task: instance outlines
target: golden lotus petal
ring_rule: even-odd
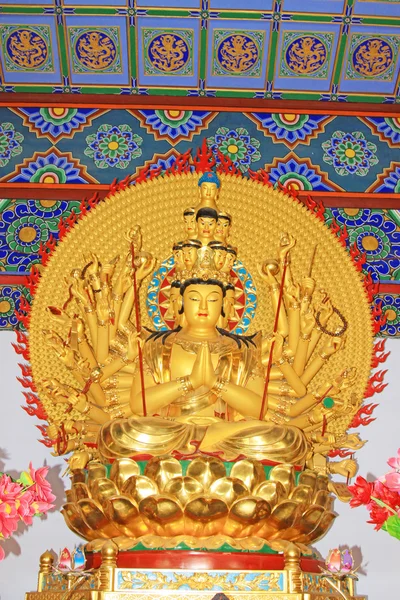
[[[274,481],[278,481],[282,484],[285,489],[287,498],[295,486],[295,473],[293,465],[289,464],[280,464],[282,465],[277,465],[272,468],[269,475],[269,480]]]
[[[187,476],[192,477],[201,483],[203,489],[207,491],[212,483],[226,475],[226,471],[224,463],[219,458],[215,457],[202,456],[197,458],[190,462],[187,471]]]
[[[308,535],[297,541],[307,544],[313,543],[325,535],[330,528],[337,516],[334,512],[324,512],[321,518],[315,529],[311,531]]]
[[[110,479],[115,483],[117,487],[121,490],[124,483],[128,479],[132,476],[136,476],[140,475],[140,468],[138,464],[133,459],[125,458],[119,458],[114,460],[110,472]]]
[[[255,535],[263,526],[270,515],[271,511],[270,505],[264,499],[251,496],[247,496],[234,502],[230,509],[229,514],[224,527],[223,533],[231,536],[235,538],[245,538]]]
[[[186,476],[184,477],[177,477],[170,480],[165,487],[164,491],[177,499],[183,508],[193,497],[197,496],[203,492],[203,487],[200,482],[195,479],[191,477]]]
[[[92,540],[98,538],[97,532],[92,530],[86,523],[83,518],[81,511],[80,512],[79,506],[73,503],[66,503],[63,507],[61,511],[68,527],[75,533],[87,540]]]
[[[325,511],[321,506],[312,505],[302,514],[301,519],[301,528],[299,534],[295,537],[293,541],[303,542],[308,536],[318,525]]]
[[[240,479],[233,477],[224,477],[217,480],[212,483],[209,490],[210,494],[223,500],[224,500],[229,507],[237,500],[245,496],[249,495],[249,491],[245,484]]]
[[[310,505],[312,500],[313,495],[313,491],[309,486],[303,485],[297,485],[292,491],[289,497],[289,499],[293,500],[299,503],[299,504],[303,504]]]
[[[145,468],[144,475],[148,477],[156,483],[160,491],[163,491],[169,480],[175,477],[182,477],[182,466],[178,460],[168,455],[163,455],[165,456],[154,457],[148,462]]]
[[[120,531],[116,527],[104,514],[99,504],[92,499],[79,500],[78,505],[81,510],[83,518],[89,528],[96,531],[97,537],[110,538],[115,537],[120,535]]]
[[[319,474],[317,475],[315,491],[316,492],[320,490],[327,490],[329,485],[329,477],[326,475]]]
[[[255,496],[260,497],[267,501],[272,508],[278,504],[286,498],[286,493],[285,489],[282,484],[278,481],[269,481],[269,480],[261,483],[255,488],[253,492]]]
[[[126,536],[136,538],[147,534],[151,531],[144,522],[139,512],[138,505],[132,499],[125,496],[115,496],[106,500],[104,506],[104,512],[108,519],[115,524],[118,529]]]
[[[228,508],[226,503],[219,498],[208,496],[199,496],[189,502],[186,506],[184,511],[185,523],[185,534],[197,537],[206,537],[222,533],[223,528],[228,514]]]
[[[313,500],[313,504],[321,506],[326,510],[331,510],[333,503],[334,499],[333,497],[328,490],[320,490],[316,492],[316,493]]]
[[[65,490],[66,497],[67,503],[72,503],[76,501],[77,501],[77,499],[73,489],[69,489],[71,490]]]
[[[87,466],[87,478],[86,482],[88,486],[89,490],[90,490],[93,483],[96,479],[107,478],[107,471],[106,466],[100,463],[96,462],[89,462]]]
[[[91,488],[91,495],[94,500],[101,504],[107,499],[115,495],[119,495],[119,490],[114,482],[107,478],[101,478],[93,481]]]
[[[170,537],[169,536],[183,535],[184,531],[184,526],[183,511],[178,502],[173,497],[165,495],[150,496],[142,500],[139,505],[139,512],[149,529],[157,535]]]
[[[254,459],[244,459],[235,463],[232,468],[230,475],[231,477],[235,477],[241,480],[250,491],[257,487],[261,482],[265,481],[265,472],[261,463]]]
[[[78,482],[80,483],[74,483],[72,486],[72,491],[74,495],[75,499],[75,502],[78,502],[79,500],[92,497],[87,485],[84,483]]]
[[[308,469],[306,469],[300,473],[298,481],[298,485],[302,485],[307,486],[314,490],[316,485],[317,474],[314,472]]]
[[[274,508],[268,521],[267,526],[271,526],[272,530],[268,539],[281,539],[282,536],[287,529],[292,528],[297,518],[303,511],[303,506],[291,500],[285,500]]]
[[[144,476],[132,476],[126,480],[122,487],[121,492],[124,495],[132,497],[134,501],[138,504],[146,497],[158,494],[158,488],[157,484],[148,477]]]

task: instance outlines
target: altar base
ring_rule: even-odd
[[[136,600],[257,600],[366,600],[355,594],[354,581],[350,576],[341,580],[325,577],[321,570],[322,563],[314,559],[302,558],[296,547],[283,554],[265,555],[254,553],[223,553],[171,551],[120,552],[111,540],[103,546],[101,553],[88,554],[86,572],[65,574],[54,571],[51,553],[42,554],[37,591],[26,593],[26,600]]]

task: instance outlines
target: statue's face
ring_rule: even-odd
[[[192,214],[184,215],[184,226],[187,238],[191,238],[196,232],[196,226],[195,213]]]
[[[184,302],[184,313],[188,326],[199,327],[200,324],[206,328],[215,328],[221,313],[223,298],[223,294],[221,288],[216,285],[198,285],[194,284],[187,287],[183,295]]]
[[[217,199],[218,193],[218,188],[216,184],[211,182],[203,182],[199,188],[200,198],[209,201],[214,201]]]
[[[176,320],[179,319],[180,301],[180,289],[176,287],[172,287],[171,290],[169,300],[169,306],[165,316],[167,318],[172,318]]]
[[[227,254],[225,250],[217,248],[214,253],[214,261],[216,269],[219,270],[223,267],[225,263],[226,255]]]
[[[213,239],[216,227],[216,219],[209,217],[200,217],[197,222],[197,233],[200,238],[206,238]]]
[[[230,224],[229,220],[224,218],[219,218],[221,219],[218,219],[216,228],[215,233],[215,238],[218,240],[222,241],[226,241],[229,235],[230,228]]]
[[[226,292],[224,307],[224,313],[225,311],[226,319],[229,320],[235,313],[235,294],[234,290],[228,289]]]
[[[181,248],[173,250],[173,253],[174,261],[176,265],[182,265],[183,259],[183,250]]]
[[[183,261],[187,269],[191,269],[195,264],[197,259],[197,248],[193,246],[186,246],[188,247],[183,247],[182,251],[183,253]]]
[[[234,264],[236,257],[235,255],[230,252],[227,252],[226,254],[224,266],[224,270],[227,271],[229,268],[229,272],[230,271]]]

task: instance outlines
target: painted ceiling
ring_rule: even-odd
[[[91,94],[89,93],[190,96],[319,100],[392,103],[400,102],[399,76],[400,20],[400,3],[396,0],[250,0],[243,2],[228,0],[39,0],[2,0],[0,6],[1,64],[1,92]]]

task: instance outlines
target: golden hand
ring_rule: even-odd
[[[345,339],[344,337],[330,337],[330,338],[324,345],[322,349],[322,352],[324,355],[329,357],[336,353],[339,350],[344,347]]]
[[[87,262],[87,267],[85,272],[85,276],[89,279],[93,276],[97,276],[99,271],[99,265],[98,256],[91,252],[89,254],[89,258],[84,258]]]
[[[101,273],[100,278],[101,276],[102,281],[108,280],[108,282],[110,282],[112,278],[115,271],[117,265],[120,259],[120,256],[116,256],[113,260],[108,263],[102,264],[101,269]]]
[[[322,292],[325,296],[323,300],[316,306],[316,311],[319,312],[319,321],[324,328],[333,314],[333,307],[331,301],[328,296],[325,295],[325,292]]]
[[[125,238],[131,245],[133,242],[135,253],[136,254],[141,251],[142,243],[142,236],[140,226],[136,225],[129,230],[129,231],[125,233]]]
[[[140,282],[148,276],[154,269],[156,263],[156,259],[151,256],[152,255],[142,256],[141,258],[146,260],[141,261],[141,263],[136,272],[136,278],[137,282]]]
[[[282,357],[283,351],[284,339],[282,335],[277,332],[274,334],[272,334],[272,338],[274,342],[273,355],[273,360],[276,361],[280,360]]]
[[[268,261],[264,263],[257,263],[257,269],[260,276],[269,286],[277,285],[277,281],[275,275],[279,271],[279,267],[275,260],[273,263],[272,261]]]
[[[301,310],[300,317],[300,321],[301,333],[304,335],[310,335],[315,327],[316,323],[315,317],[312,310],[304,311]]]
[[[80,392],[76,391],[76,392],[70,395],[68,399],[68,401],[78,412],[83,413],[86,409],[88,406],[87,398],[86,395]]]
[[[61,309],[57,307],[53,306],[48,306],[46,311],[51,321],[60,326],[66,326],[70,324],[71,318],[68,313]]]
[[[294,284],[289,284],[285,289],[285,297],[290,306],[294,304],[299,304],[300,300],[300,288],[299,284],[296,284],[292,283]]]
[[[302,279],[301,286],[301,291],[302,297],[310,297],[313,295],[315,288],[315,281],[313,278],[309,277],[305,277]]]
[[[208,342],[203,342],[204,353],[203,354],[204,376],[204,384],[211,389],[215,384],[217,380],[217,376],[216,376],[214,367],[212,361],[212,357],[209,346]]]
[[[127,357],[130,361],[134,361],[135,359],[138,355],[138,344],[142,347],[143,347],[144,341],[137,332],[134,332],[129,335],[128,340]]]
[[[56,441],[59,435],[59,429],[57,425],[51,424],[46,429],[46,434],[49,439],[53,441]]]
[[[73,297],[85,307],[88,307],[90,303],[89,298],[85,291],[84,282],[74,279],[70,286],[70,290]],[[67,284],[69,285],[68,279]]]
[[[353,478],[356,474],[358,470],[358,466],[356,461],[352,459],[346,459],[341,461],[335,462],[329,464],[329,469],[330,473],[342,475],[344,477]]]
[[[67,403],[70,392],[67,388],[62,385],[58,380],[54,379],[43,379],[41,384],[47,394],[51,396],[55,402],[60,403]]]
[[[280,238],[279,257],[282,264],[287,260],[287,256],[291,249],[295,246],[296,242],[295,238],[291,234],[283,233]]]
[[[192,371],[189,377],[190,382],[194,389],[196,389],[204,385],[204,377],[205,363],[204,359],[205,355],[205,346],[206,345],[202,344],[197,354],[196,359],[193,366]]]
[[[82,358],[77,361],[76,366],[76,370],[82,377],[86,382],[89,378],[90,378],[92,370],[89,363],[87,359]]]
[[[361,440],[358,433],[354,433],[352,434],[345,434],[342,439],[341,437],[338,441],[340,445],[341,448],[346,448],[354,450],[357,450],[361,448],[365,445],[366,441]]]
[[[102,322],[108,322],[110,314],[110,309],[109,304],[107,300],[107,298],[102,296],[97,302],[96,305],[96,312],[98,320]]]

